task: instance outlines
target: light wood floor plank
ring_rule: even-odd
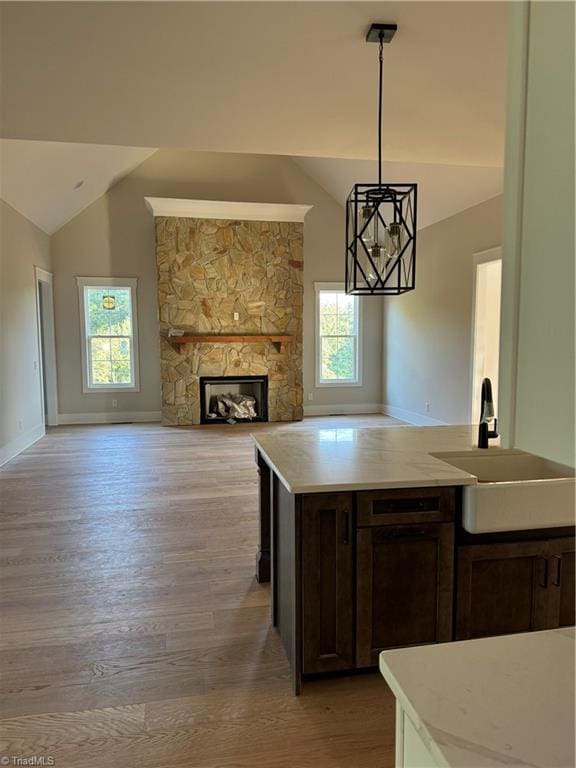
[[[54,757],[57,768],[388,768],[393,765],[394,700],[378,674],[318,681],[307,685],[301,698],[292,697],[288,665],[279,639],[269,624],[270,587],[256,584],[253,576],[257,537],[257,481],[250,431],[269,429],[282,431],[350,426],[399,426],[399,422],[380,416],[312,418],[298,424],[168,429],[152,424],[57,428],[0,470],[0,755]]]

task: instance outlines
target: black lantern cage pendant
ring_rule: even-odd
[[[396,24],[372,24],[366,38],[367,42],[379,42],[379,99],[378,122],[378,183],[356,183],[347,199],[346,214],[346,258],[345,289],[347,294],[362,295],[397,295],[415,289],[417,187],[416,183],[382,183],[382,121],[383,99],[383,45],[391,41],[397,28]]]

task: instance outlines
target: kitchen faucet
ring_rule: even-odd
[[[494,406],[493,401],[491,380],[487,378],[482,379],[481,396],[481,411],[478,435],[478,448],[485,449],[489,448],[489,439],[498,437],[497,426],[497,420],[494,414]],[[494,422],[493,429],[489,430],[489,425],[492,420]]]

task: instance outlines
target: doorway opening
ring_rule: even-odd
[[[501,247],[497,247],[475,255],[472,374],[471,411],[471,424],[478,424],[480,417],[480,400],[482,380],[487,377],[492,383],[495,413],[499,414],[497,409],[499,370],[501,289],[502,275]]]
[[[39,364],[41,395],[43,406],[43,420],[45,425],[52,426],[58,425],[58,404],[55,341],[53,295],[53,274],[35,266],[36,299],[38,334]]]

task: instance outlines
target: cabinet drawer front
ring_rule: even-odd
[[[421,523],[451,522],[454,520],[455,498],[455,488],[417,488],[399,490],[359,492],[357,496],[358,522],[359,527]]]

